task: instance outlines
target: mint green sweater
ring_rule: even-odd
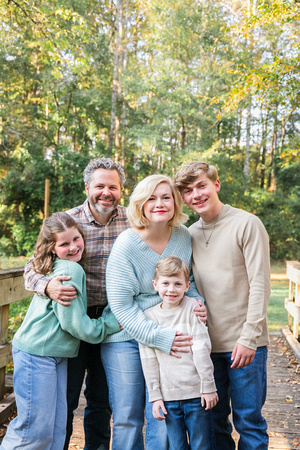
[[[62,275],[71,275],[71,279],[62,283],[74,286],[77,291],[77,297],[72,301],[70,306],[64,306],[51,299],[46,300],[35,294],[33,298],[23,322],[13,339],[12,345],[22,351],[39,356],[60,357],[76,357],[79,349],[80,339],[92,343],[99,343],[108,335],[116,332],[120,330],[117,320],[111,315],[106,318],[90,319],[86,312],[87,305],[86,288],[86,278],[85,273],[81,266],[75,262],[64,260],[57,260],[53,272],[48,276],[51,278]]]

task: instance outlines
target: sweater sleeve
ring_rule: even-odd
[[[190,321],[193,339],[193,344],[191,348],[194,364],[199,375],[201,381],[200,394],[216,392],[216,387],[213,374],[214,370],[213,364],[210,356],[211,350],[211,344],[207,328],[195,315],[192,310],[190,313]]]
[[[182,226],[181,225],[183,243],[184,247],[184,251],[186,252],[186,262],[188,263],[190,271],[190,275],[189,279],[190,283],[190,286],[186,295],[192,298],[199,299],[201,299],[203,303],[205,303],[205,299],[200,295],[196,286],[192,269],[192,246],[191,235],[189,231],[186,227]],[[182,258],[181,254],[183,249],[179,248],[178,256]]]
[[[168,354],[170,353],[173,341],[176,335],[176,331],[159,325],[148,319],[140,307],[135,297],[140,293],[140,289],[137,271],[134,262],[136,258],[142,258],[142,254],[131,245],[121,234],[114,245],[108,260],[106,272],[106,283],[108,303],[114,315],[122,326],[132,337],[142,344],[159,349]],[[145,272],[147,276],[147,269],[145,266]]]
[[[35,272],[33,268],[33,263],[32,265],[33,258],[31,258],[25,265],[23,277],[24,275],[24,278],[25,290],[32,291],[41,297],[45,299],[48,299],[47,294],[46,296],[45,291],[49,282],[49,278],[41,274]]]
[[[52,306],[55,314],[63,330],[69,333],[80,340],[95,344],[104,340],[107,335],[120,331],[119,325],[113,314],[105,318],[91,319],[86,312],[85,274],[82,268],[79,264],[71,262],[67,262],[63,266],[63,270],[61,274],[67,274],[73,277],[69,280],[62,283],[76,287],[77,295],[76,299],[72,300],[71,305],[67,307],[52,300]],[[55,275],[58,275],[57,271]]]
[[[200,295],[198,291],[195,283],[193,274],[191,269],[191,272],[189,280],[190,282],[190,286],[187,293],[185,294],[188,296],[197,299],[195,300],[201,299],[204,305],[205,303],[205,299]]]
[[[269,244],[268,235],[261,221],[255,216],[251,216],[244,231],[243,242],[243,252],[249,283],[249,295],[247,315],[246,321],[243,326],[238,342],[248,348],[256,350],[257,346],[257,340],[260,336],[262,332],[264,322],[266,318],[267,310],[270,294],[270,267]]]
[[[140,352],[142,367],[147,387],[149,395],[149,402],[154,402],[154,401],[162,399],[162,395],[160,385],[160,378],[159,363],[157,358],[155,349],[139,344],[139,348]]]

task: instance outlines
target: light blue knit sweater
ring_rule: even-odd
[[[155,266],[160,259],[167,256],[175,255],[186,261],[191,269],[191,258],[192,252],[190,235],[186,227],[182,226],[173,227],[169,242],[163,253],[159,255],[151,249],[147,245],[131,228],[120,234],[113,247],[109,257],[106,272],[106,283],[107,295],[109,306],[103,311],[103,318],[112,312],[124,329],[120,332],[107,337],[103,342],[120,342],[135,339],[145,345],[159,349],[166,353],[170,352],[176,331],[158,325],[147,318],[142,311],[155,305],[161,301],[152,284]],[[191,284],[188,295],[197,299],[203,297],[199,295],[191,275]]]

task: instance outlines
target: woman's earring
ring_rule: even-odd
[[[54,253],[52,253],[52,260],[54,261],[55,260],[57,255]]]

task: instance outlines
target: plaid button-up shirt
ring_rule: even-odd
[[[86,200],[83,204],[70,210],[65,211],[70,215],[79,223],[84,233],[86,241],[87,258],[85,266],[87,290],[87,306],[105,306],[107,303],[105,284],[105,276],[107,260],[116,239],[120,233],[129,227],[126,215],[126,210],[123,206],[118,206],[109,219],[109,221],[104,225],[96,221],[90,210],[88,200]],[[25,266],[24,279],[25,277],[25,288],[36,293],[42,297],[46,297],[45,292],[49,279],[33,271],[31,259]]]

